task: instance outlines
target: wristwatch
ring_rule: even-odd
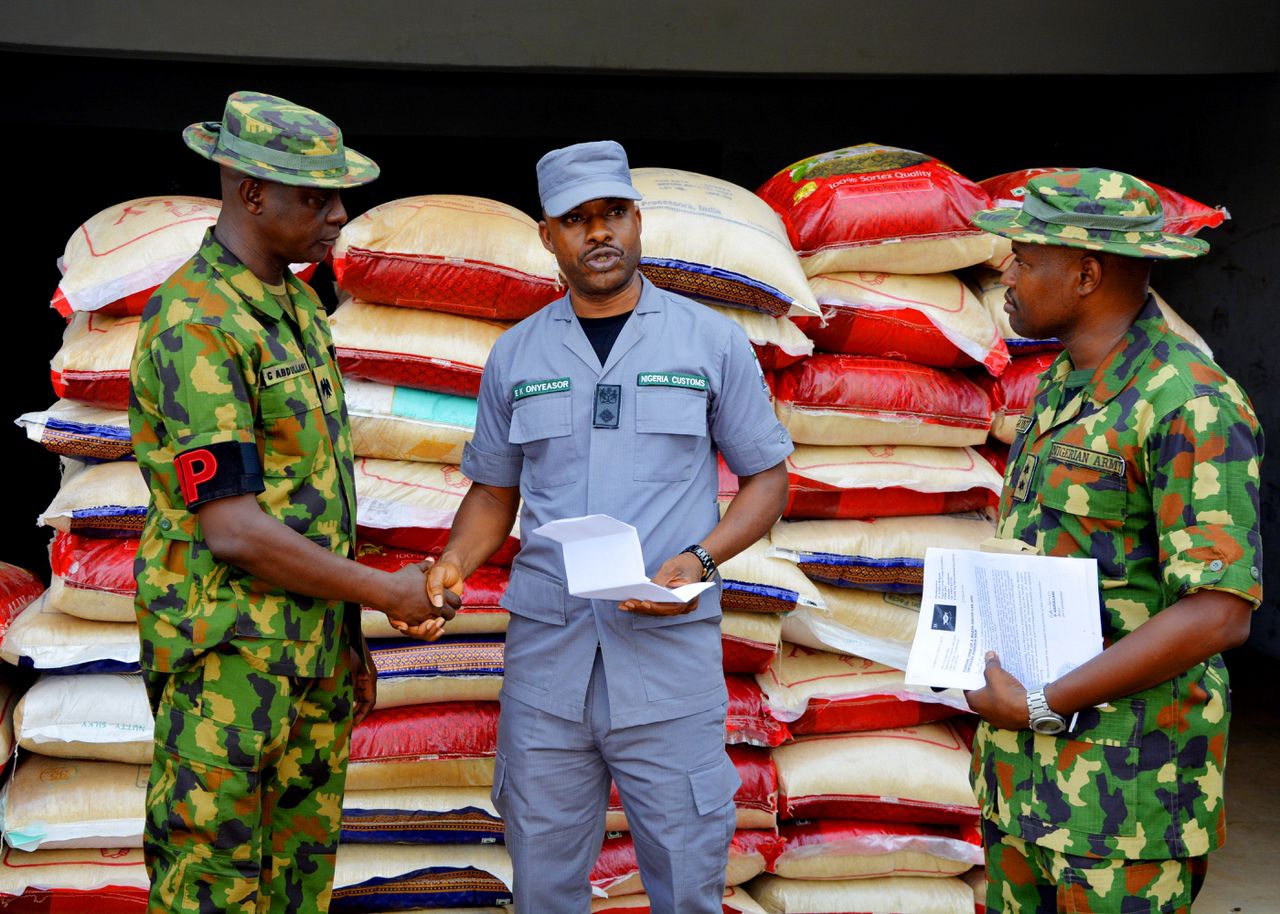
[[[699,544],[695,544],[687,547],[680,552],[685,553],[689,553],[693,555],[698,559],[702,566],[703,570],[701,578],[703,582],[710,580],[716,572],[717,568],[715,561],[707,550]]]
[[[1043,689],[1027,691],[1027,702],[1029,714],[1029,726],[1034,732],[1049,735],[1060,734],[1066,730],[1066,722],[1064,718],[1055,712],[1048,706]]]

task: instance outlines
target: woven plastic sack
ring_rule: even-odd
[[[137,316],[112,317],[94,313],[78,313],[73,315],[64,332],[62,344],[50,362],[52,386],[57,396],[112,410],[124,410],[128,408],[130,363],[137,338],[140,320]]]
[[[634,187],[643,195],[643,252],[640,270],[657,286],[705,301],[756,311],[775,316],[819,313],[781,220],[748,190],[717,178],[674,169],[639,168],[631,170]]]
[[[346,380],[345,391],[351,426],[353,449],[357,456],[451,464],[461,463],[464,444],[473,437],[478,402],[472,398],[354,379]]]
[[[149,890],[142,849],[100,848],[45,850],[30,852],[18,851],[5,847],[0,865],[0,909],[20,914],[144,914]]]
[[[978,510],[995,504],[1002,482],[1000,475],[970,447],[949,448],[902,445],[829,447],[816,445],[798,445],[786,461],[788,476],[788,500],[782,516],[791,519],[859,519],[877,517],[955,513]],[[736,492],[736,477],[726,484],[722,470],[721,497]]]
[[[18,616],[44,592],[44,585],[33,573],[21,567],[0,561],[0,638],[2,638],[10,625]]]
[[[628,834],[605,838],[599,857],[591,872],[590,879],[593,888],[612,898],[633,895],[643,891],[636,851],[632,837]],[[740,830],[735,833],[729,847],[725,878],[726,886],[740,885],[762,874],[782,850],[782,841],[774,831],[752,830]]]
[[[475,398],[478,394],[482,369],[493,344],[506,328],[503,324],[435,312],[393,307],[354,299],[341,303],[330,319],[339,366],[344,376],[388,384]]]
[[[19,687],[10,679],[11,673],[0,674],[0,768],[6,766],[13,755],[16,744],[13,719],[16,706],[20,698],[21,693]]]
[[[49,757],[100,760],[148,766],[152,761],[154,721],[140,674],[82,674],[77,675],[43,675],[23,696],[14,714],[14,727],[18,745],[23,749]]]
[[[489,787],[459,787],[437,788],[408,787],[376,790],[348,790],[344,793],[340,843],[411,844],[481,844],[504,843],[503,823],[492,802]]]
[[[781,521],[771,531],[772,555],[795,562],[812,581],[846,587],[906,593],[919,593],[922,585],[925,550],[930,546],[976,550],[982,542],[994,534],[994,523],[981,513],[914,517],[894,517],[869,520]]]
[[[641,893],[604,899],[593,898],[591,904],[591,914],[652,914],[651,902],[648,895]],[[722,914],[765,914],[764,910],[751,898],[743,886],[731,886],[726,889],[722,904]]]
[[[957,876],[984,861],[980,829],[973,826],[923,825],[834,819],[830,820],[806,820],[784,823],[779,828],[785,847],[769,871],[787,879],[842,879],[897,875],[920,875]]]
[[[725,611],[778,613],[790,611],[800,605],[820,605],[821,599],[813,583],[792,564],[769,554],[770,542],[767,536],[719,566],[722,582],[721,606]]]
[[[43,595],[24,609],[13,621],[0,644],[0,658],[16,666],[41,670],[60,670],[64,672],[136,672],[139,668],[139,635],[136,623],[116,623],[87,620],[48,611]]]
[[[968,218],[991,204],[985,190],[929,155],[895,147],[866,143],[811,156],[777,173],[756,192],[783,217],[807,275],[856,271],[880,271],[908,274],[941,273],[982,262],[991,256],[994,237],[974,228]]]
[[[1202,229],[1218,227],[1231,216],[1224,206],[1211,207],[1155,183],[1146,181],[1161,201],[1165,221],[1164,231],[1181,235],[1193,236]],[[994,207],[1021,209],[1027,181],[1040,175],[1070,170],[1063,167],[1026,169],[1003,174],[983,180],[979,184],[988,194]],[[1011,261],[1011,240],[996,236],[994,252],[986,265],[1002,270]]]
[[[756,673],[766,669],[776,651],[781,638],[782,620],[778,615],[768,613],[724,611],[721,621],[722,662],[724,671],[730,673]]]
[[[792,319],[780,318],[750,310],[710,305],[714,310],[740,326],[747,335],[762,369],[770,371],[786,367],[812,355],[814,348],[814,342],[800,330],[794,320],[814,320],[808,317]]]
[[[510,573],[509,568],[492,565],[481,565],[466,581],[461,595],[463,604],[448,625],[447,632],[452,635],[499,634],[506,631],[509,613],[499,604],[508,584]],[[357,549],[356,561],[384,571],[395,572],[406,565],[423,561],[427,557],[422,553],[371,543],[359,543]],[[390,625],[385,613],[362,606],[362,630],[367,638],[401,638],[400,633]]]
[[[123,461],[84,466],[68,460],[65,466],[61,486],[49,505],[39,517],[37,522],[63,532],[72,532],[88,536],[139,537],[150,496],[144,479],[136,463]]]
[[[813,649],[784,642],[769,669],[755,676],[769,711],[777,719],[787,722],[793,734],[854,732],[916,725],[943,719],[968,710],[963,694],[957,690],[939,692],[906,686],[903,671],[870,660]]]
[[[443,702],[374,711],[353,730],[346,789],[363,790],[396,787],[459,787],[492,784],[497,746],[497,725],[499,709],[497,702]]]
[[[3,833],[5,843],[18,850],[38,850],[44,848],[135,848],[141,846],[149,766],[113,762],[60,759],[31,754],[20,760],[7,789]]]
[[[456,466],[416,462],[360,458],[355,463],[358,532],[361,538],[374,543],[435,555],[444,550],[456,511],[471,483]],[[519,521],[505,543],[488,561],[492,564],[508,566],[519,548]]]
[[[220,201],[201,197],[173,196],[134,199],[110,206],[91,217],[72,234],[58,263],[63,276],[50,304],[62,315],[90,311],[112,316],[139,315],[156,288],[196,253],[206,231],[217,221],[221,207]],[[294,272],[305,280],[314,272],[314,264],[293,264]]]
[[[1058,356],[1058,352],[1046,351],[1014,358],[1003,376],[997,379],[982,378],[977,381],[986,391],[991,401],[993,417],[990,437],[1006,444],[1011,444],[1016,435],[1017,423],[1030,405],[1041,378]]]
[[[793,319],[819,350],[846,354],[882,356],[946,368],[981,366],[997,377],[1008,362],[1009,353],[983,302],[960,279],[949,273],[910,275],[883,273],[834,273],[812,277],[810,283],[822,311],[822,317]]]
[[[802,363],[775,373],[775,411],[795,443],[830,445],[914,445],[955,447],[977,444],[986,439],[991,423],[991,404],[981,389],[960,372],[882,358],[819,353]]]
[[[58,400],[48,410],[25,413],[15,421],[26,433],[29,439],[38,443],[53,453],[89,462],[118,460],[133,455],[127,412],[94,407],[68,400]]]
[[[899,876],[846,880],[799,880],[766,875],[752,882],[749,888],[753,896],[768,914],[814,914],[818,912],[839,912],[843,914],[969,914],[974,913],[974,897],[969,885],[959,878],[932,878],[925,876]]]
[[[340,287],[351,294],[374,302],[487,318],[519,320],[563,294],[555,257],[542,246],[536,222],[518,209],[497,201],[469,196],[427,195],[394,200],[375,207],[346,224],[333,251],[333,267]]]
[[[460,636],[451,634],[433,643],[404,638],[371,640],[369,645],[378,675],[377,709],[441,702],[468,701],[497,701],[503,678],[504,640],[502,636]]]
[[[500,846],[454,845],[400,845],[340,844],[338,848],[330,910],[334,914],[364,914],[371,911],[400,911],[418,908],[502,907],[511,905],[512,866],[505,848]]]
[[[817,584],[825,605],[820,608],[803,607],[788,615],[782,622],[782,633],[785,641],[815,649],[871,659],[897,669],[905,669],[917,626],[920,600],[919,595],[863,590]]]
[[[790,735],[787,725],[771,712],[765,701],[765,695],[757,681],[747,675],[729,674],[725,677],[729,700],[726,725],[726,743],[731,744],[744,743],[750,745],[765,747],[777,746],[789,739]]]
[[[855,733],[803,736],[772,751],[778,774],[781,817],[793,819],[838,818],[964,825],[976,823],[978,810],[967,778],[972,754],[958,730],[948,721],[917,726]]]
[[[730,745],[725,749],[743,784],[733,798],[736,809],[736,827],[740,829],[775,829],[777,825],[778,807],[778,784],[776,771],[768,750],[744,745]],[[610,789],[610,796],[606,816],[606,831],[628,831],[629,827],[617,787],[614,783]]]
[[[116,622],[136,622],[134,602],[136,587],[133,565],[139,541],[133,538],[109,537],[93,537],[59,531],[55,535],[50,548],[51,583],[48,598],[48,608],[53,611],[99,621]]]

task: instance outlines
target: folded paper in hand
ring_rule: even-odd
[[[634,599],[655,602],[687,603],[715,582],[692,583],[669,589],[653,583],[645,573],[643,557],[636,528],[608,515],[597,514],[553,521],[536,528],[533,532],[562,543],[568,591],[577,597],[618,601]]]

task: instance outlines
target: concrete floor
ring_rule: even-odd
[[[1206,882],[1193,907],[1193,914],[1280,914],[1280,704],[1275,676],[1280,660],[1244,649],[1227,656],[1232,682],[1233,705],[1225,789],[1228,826],[1226,845],[1212,855]]]

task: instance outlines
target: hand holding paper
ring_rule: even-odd
[[[538,527],[533,532],[562,543],[568,590],[573,596],[617,601],[638,600],[660,603],[687,603],[712,586],[715,582],[699,582],[668,588],[654,583],[645,575],[643,557],[636,528],[607,515],[595,515],[557,520]]]

